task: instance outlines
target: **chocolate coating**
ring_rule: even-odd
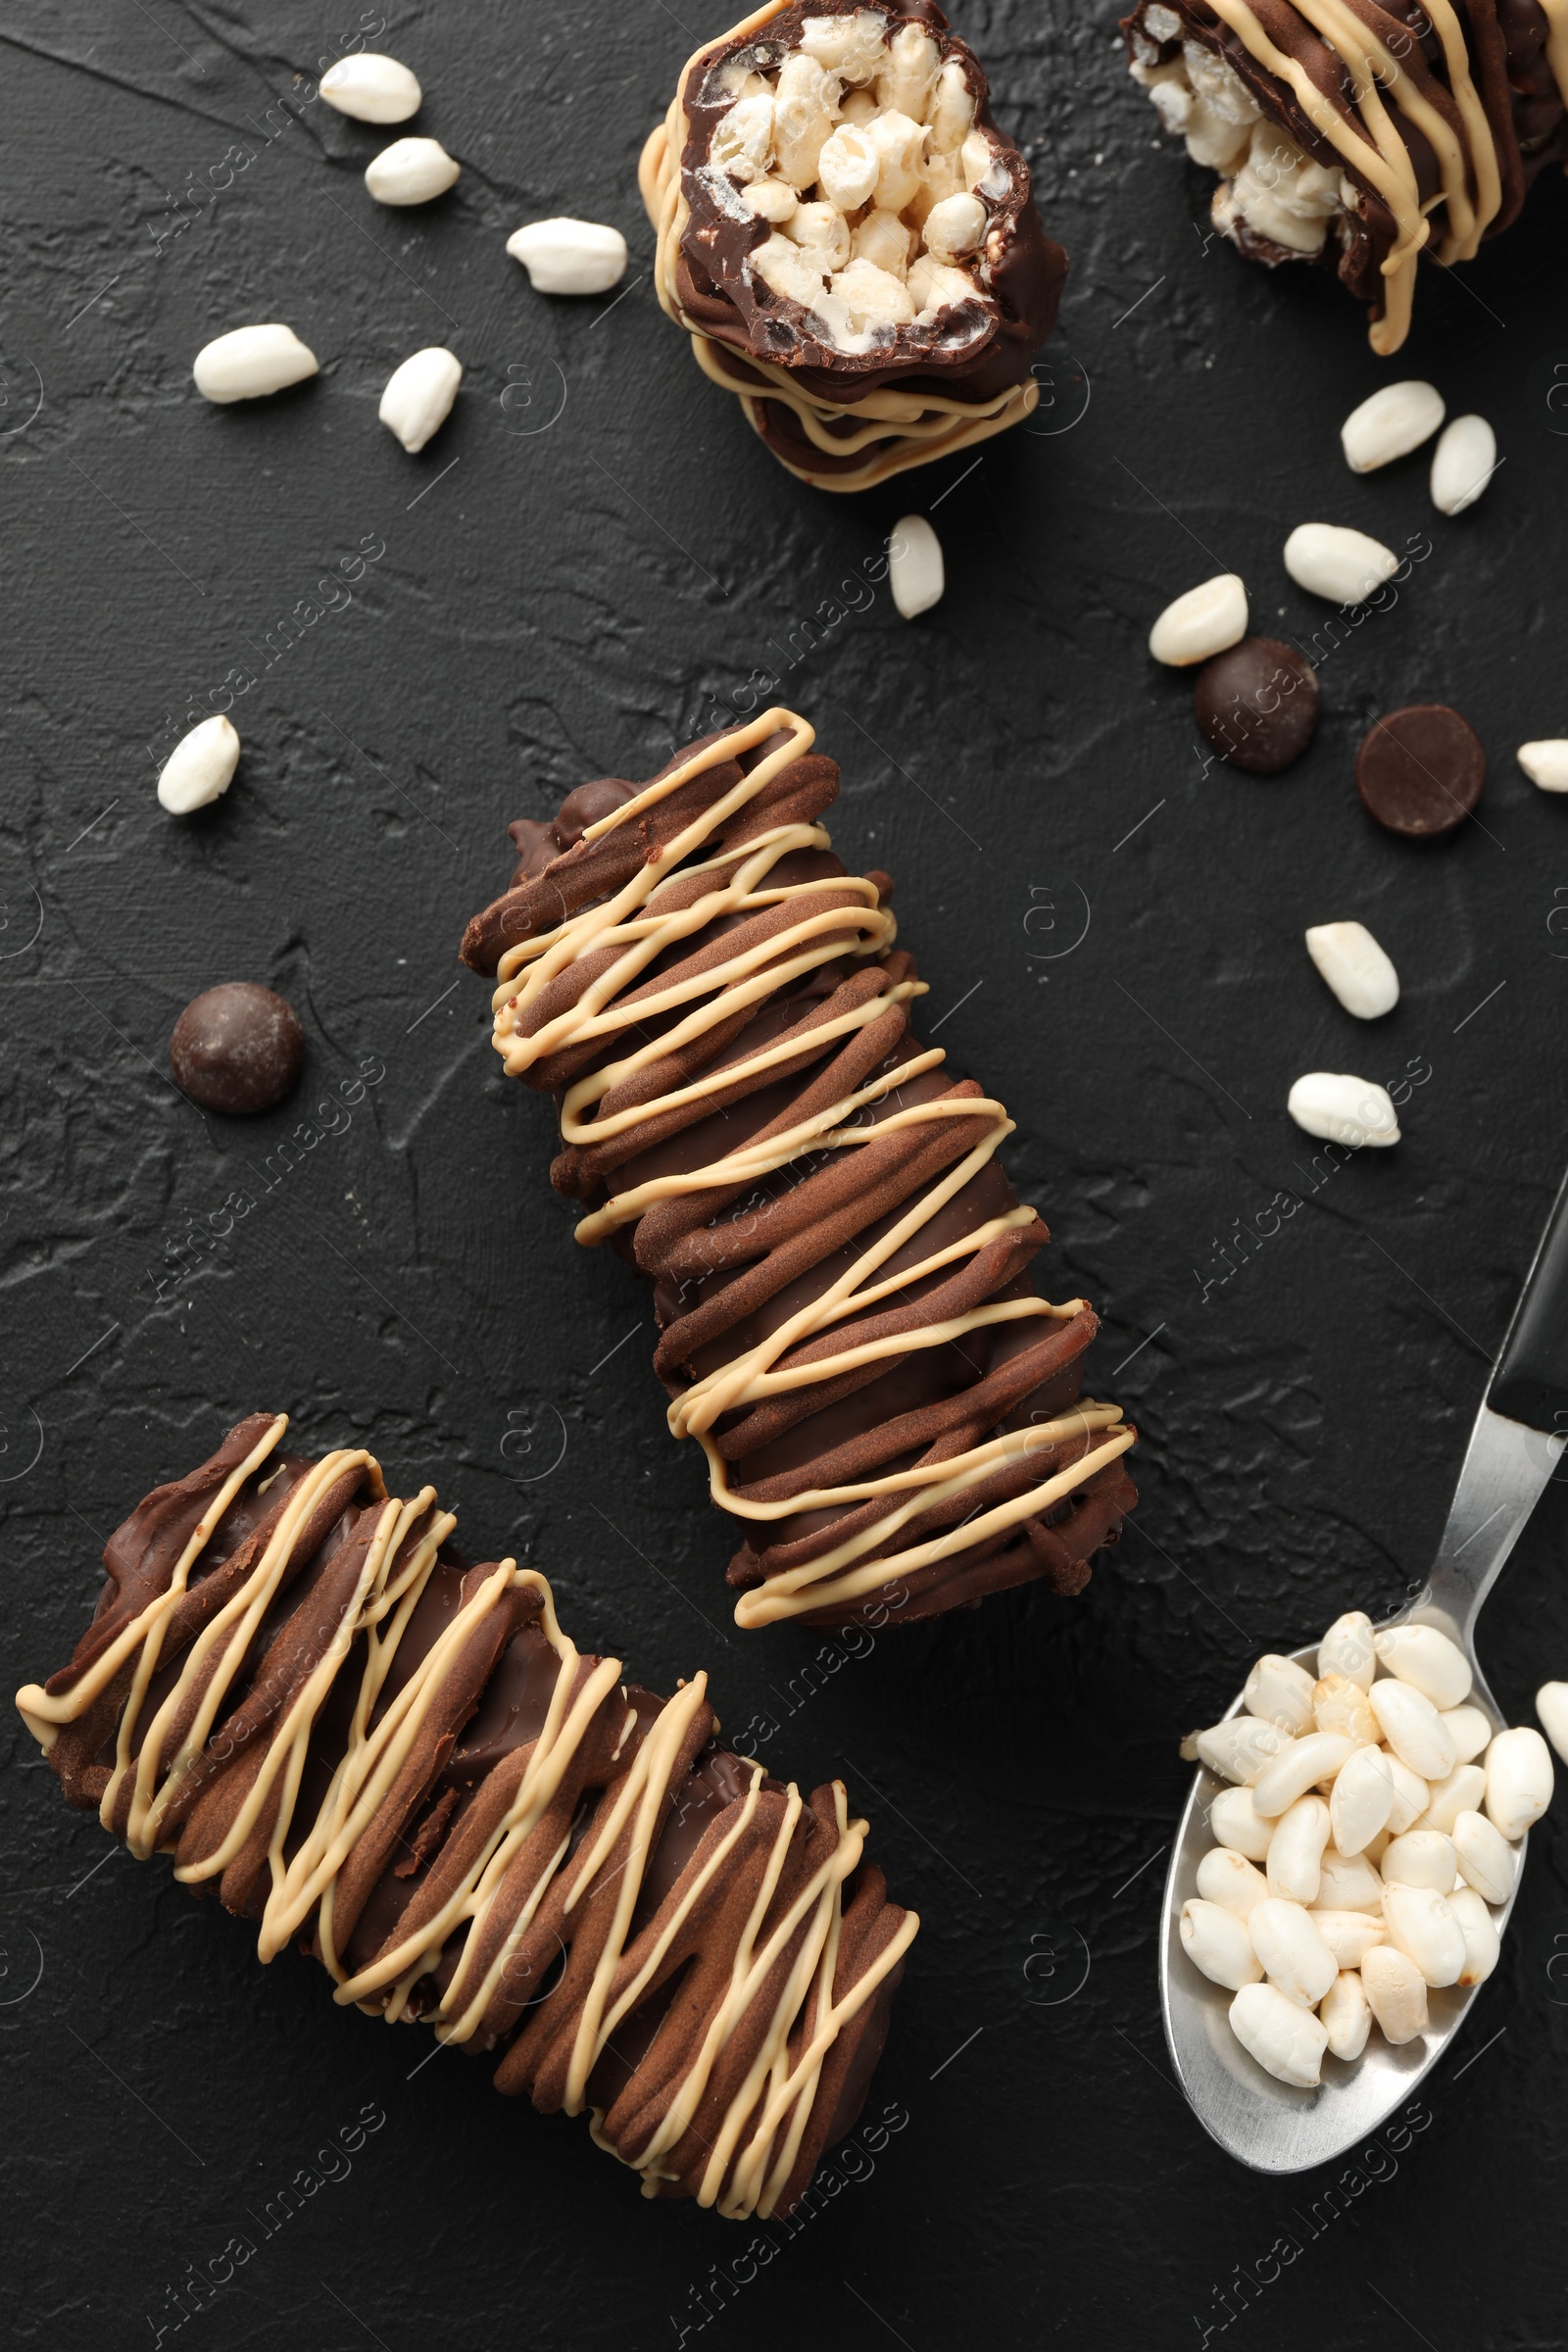
[[[171,1067],[182,1092],[205,1108],[232,1115],[250,1115],[272,1107],[296,1084],[305,1054],[304,1031],[291,1005],[278,994],[256,983],[232,982],[209,989],[190,1002],[176,1022],[170,1045]]]
[[[1248,637],[1203,664],[1195,682],[1195,711],[1199,727],[1209,745],[1233,765],[1258,775],[1282,771],[1303,753],[1315,735],[1320,713],[1321,693],[1313,666],[1295,647],[1271,638]]]
[[[1085,1302],[1050,1320],[1029,1267],[1050,1237],[1039,1216],[1021,1210],[997,1158],[987,1158],[949,1193],[956,1167],[997,1133],[977,1083],[933,1066],[877,1091],[923,1053],[908,999],[919,989],[912,956],[867,951],[887,922],[832,852],[812,847],[779,856],[766,888],[786,895],[685,935],[629,995],[701,983],[729,956],[759,950],[814,907],[824,948],[808,971],[790,960],[772,991],[727,1016],[721,976],[708,1030],[598,1094],[605,1140],[580,1132],[552,1165],[552,1183],[595,1211],[623,1195],[643,1203],[614,1244],[656,1285],[657,1371],[676,1402],[787,1331],[800,1333],[779,1360],[786,1388],[722,1411],[710,1440],[742,1507],[764,1506],[728,1567],[746,1624],[795,1578],[855,1543],[858,1568],[926,1544],[951,1546],[858,1594],[814,1592],[811,1574],[790,1591],[789,1613],[824,1625],[909,1623],[1037,1578],[1063,1594],[1083,1589],[1095,1551],[1114,1542],[1137,1494],[1119,1457],[1071,1476],[1095,1443],[1086,1427],[1022,1447],[1005,1442],[1068,1413],[1098,1321]],[[705,808],[727,808],[696,849],[697,874],[676,866],[647,905],[681,906],[744,840],[815,820],[838,794],[837,763],[811,751],[785,760],[793,726],[808,746],[806,724],[781,711],[791,725],[758,743],[737,729],[677,753],[662,777],[707,755],[676,789],[590,841],[581,836],[646,788],[613,778],[576,789],[553,820],[522,820],[511,829],[522,860],[508,892],[469,923],[462,954],[479,971],[633,883],[677,836],[695,840]],[[860,1148],[791,1152],[760,1180],[689,1182],[863,1092]],[[524,1010],[505,986],[496,998],[498,1045],[564,1019],[613,952],[586,946]],[[559,1101],[621,1053],[619,1031],[533,1054],[519,1044],[517,1075]],[[906,1236],[881,1266],[877,1305],[813,1333],[810,1311],[895,1225]],[[996,1442],[984,1478],[943,1493],[933,1470]],[[1060,1473],[1055,1500],[980,1527]],[[747,804],[744,780],[769,759],[785,761]],[[842,1370],[835,1360],[850,1347],[877,1352]],[[914,1469],[931,1499],[900,1488]],[[897,1281],[946,1251],[939,1269]],[[918,1116],[940,1102],[956,1115]]]
[[[1379,718],[1362,741],[1355,762],[1356,789],[1367,812],[1386,829],[1412,838],[1434,837],[1451,831],[1473,810],[1481,795],[1486,771],[1485,750],[1472,726],[1451,708],[1438,704],[1409,707]]]
[[[282,1898],[270,1847],[278,1835],[287,1866],[320,1831],[341,1768],[352,1775],[357,1709],[371,1740],[415,1700],[398,1773],[335,1832],[329,1906],[318,1891],[293,1931],[343,1982],[372,1972],[368,1999],[400,2020],[440,2022],[460,2046],[496,2060],[496,2086],[546,2111],[599,2109],[599,2139],[638,2166],[693,2075],[702,2103],[644,2174],[652,2194],[715,2198],[729,2211],[788,2214],[805,2192],[824,2149],[854,2126],[881,2046],[914,1921],[893,1901],[829,1786],[793,1808],[795,1791],[720,1743],[711,1708],[696,1687],[667,1703],[559,1636],[543,1580],[506,1565],[467,1566],[447,1541],[431,1489],[408,1505],[388,1500],[378,1466],[356,1449],[318,1460],[280,1452],[281,1418],[258,1412],[236,1426],[206,1464],[150,1494],[109,1541],[100,1604],[67,1667],[19,1695],[34,1730],[54,1704],[48,1761],[74,1808],[107,1808],[110,1829],[145,1857],[154,1841],[236,1915],[264,1923]],[[827,1868],[834,1924],[816,1923],[841,2019],[794,2114],[800,2141],[776,2125],[765,2172],[747,2182],[736,2167],[760,2113],[753,2069],[769,2046],[796,2066],[821,2022],[799,1968]],[[205,1743],[176,1754],[209,1678],[197,1638],[238,1593],[271,1592],[252,1616]],[[413,1587],[407,1619],[380,1621],[389,1658],[373,1662],[357,1623],[380,1532],[382,1589]],[[543,1742],[553,1775],[535,1800],[535,1826],[499,1875],[484,1869]],[[157,1666],[139,1695],[132,1650],[95,1697],[86,1679],[119,1637],[157,1626]],[[641,1827],[612,1819],[638,1768],[649,1769]],[[735,2009],[736,1972],[773,1936],[774,1960]],[[594,2000],[595,1970],[609,1953],[619,2011],[612,2030]],[[738,2140],[712,2180],[713,2144],[728,2112]],[[308,1740],[296,1795],[283,1770],[302,1726]],[[122,1742],[128,1757],[158,1753],[151,1775],[116,1771]],[[178,1562],[195,1545],[182,1597],[163,1611]],[[637,1887],[630,1917],[616,1915],[623,1887]]]

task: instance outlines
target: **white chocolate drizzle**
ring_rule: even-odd
[[[1540,0],[1547,27],[1546,58],[1564,106],[1568,108],[1568,0]]]
[[[884,1281],[877,1275],[980,1172],[1014,1126],[998,1100],[962,1096],[907,1106],[869,1124],[864,1111],[946,1059],[942,1049],[926,1049],[795,1126],[686,1173],[658,1176],[618,1192],[577,1223],[577,1239],[589,1246],[678,1195],[751,1183],[808,1155],[856,1150],[906,1129],[918,1134],[952,1118],[989,1121],[988,1131],[961,1159],[920,1190],[888,1231],[768,1336],[684,1389],[667,1409],[671,1434],[703,1443],[714,1503],[745,1520],[767,1521],[881,1497],[900,1497],[893,1511],[802,1566],[769,1575],[736,1603],[736,1622],[746,1628],[856,1601],[908,1573],[957,1554],[1054,1506],[1135,1443],[1116,1407],[1087,1399],[1049,1423],[996,1437],[941,1461],[764,1503],[735,1494],[711,1433],[723,1414],[793,1389],[826,1383],[870,1362],[951,1345],[972,1331],[1014,1320],[1067,1321],[1084,1309],[1080,1298],[1057,1305],[1033,1296],[988,1304],[781,1367],[790,1351],[1035,1220],[1027,1206],[991,1219]],[[700,1078],[600,1121],[585,1114],[614,1087],[815,968],[850,954],[868,960],[886,956],[897,928],[873,882],[856,877],[768,887],[771,869],[795,851],[829,847],[825,827],[789,821],[752,836],[741,851],[701,858],[713,836],[814,742],[813,729],[795,712],[777,707],[706,746],[586,831],[591,842],[641,816],[693,779],[782,733],[785,739],[662,847],[614,895],[504,953],[493,1001],[495,1046],[509,1074],[520,1076],[553,1054],[612,1039],[662,1011],[679,1014],[677,1024],[565,1088],[561,1132],[570,1146],[624,1134],[801,1053],[798,1038],[712,1066]],[[1010,1461],[1079,1438],[1084,1452],[1022,1494],[923,1542],[865,1560],[912,1517],[994,1476]],[[730,956],[668,971],[658,993],[626,999],[646,969],[714,924],[782,906],[796,915],[789,928]],[[612,959],[567,1008],[529,1031],[529,1013],[547,988],[584,956]],[[925,987],[902,981],[811,1034],[813,1043],[852,1032]],[[660,910],[660,888],[680,867],[682,904]],[[711,877],[700,896],[689,897],[693,876]],[[860,894],[861,906],[840,905],[846,891]]]

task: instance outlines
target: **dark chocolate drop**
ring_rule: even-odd
[[[1459,713],[1444,705],[1411,706],[1379,718],[1365,736],[1356,759],[1355,778],[1358,794],[1369,814],[1388,830],[1412,838],[1434,837],[1450,831],[1469,815],[1479,801],[1486,773],[1485,751],[1475,731]]]
[[[1286,768],[1307,749],[1317,729],[1322,698],[1314,668],[1297,649],[1279,640],[1249,636],[1203,664],[1195,684],[1195,711],[1199,727],[1210,746],[1232,764],[1254,774],[1273,774]]]
[[[171,1039],[170,1062],[179,1089],[204,1108],[233,1115],[253,1114],[273,1107],[295,1085],[306,1054],[304,1033],[293,1007],[273,991],[253,983],[233,982],[211,988],[194,999],[180,1015]]]

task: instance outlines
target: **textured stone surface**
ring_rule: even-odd
[[[581,1642],[613,1645],[656,1689],[706,1662],[727,1729],[772,1721],[760,1753],[805,1780],[845,1769],[895,1887],[926,1915],[869,2111],[908,2117],[799,2237],[747,2277],[749,2232],[644,2203],[580,2129],[516,2111],[457,2061],[331,2007],[314,1971],[258,1967],[250,1935],[67,1813],[19,1727],[0,1726],[9,2315],[19,2343],[133,2345],[179,2317],[167,2292],[241,2236],[257,2248],[180,2346],[673,2344],[734,2263],[704,2343],[1181,2345],[1224,2321],[1211,2296],[1287,2233],[1302,2247],[1240,2326],[1286,2347],[1384,2345],[1402,2321],[1437,2346],[1554,2341],[1560,2286],[1543,2187],[1561,2177],[1568,1909],[1561,1826],[1543,1825],[1502,1964],[1404,2150],[1369,2158],[1338,2219],[1311,2218],[1327,2182],[1254,2180],[1204,2141],[1166,2077],[1152,1973],[1163,1846],[1186,1787],[1176,1740],[1225,1705],[1252,1653],[1306,1639],[1344,1605],[1395,1606],[1431,1552],[1470,1414],[1563,1161],[1568,813],[1513,768],[1516,742],[1561,731],[1564,328],[1554,305],[1568,218],[1561,179],[1462,282],[1431,271],[1401,367],[1493,419],[1507,463],[1473,514],[1433,514],[1421,460],[1358,481],[1338,453],[1340,420],[1379,380],[1356,311],[1332,284],[1251,271],[1205,234],[1205,194],[1121,72],[1108,15],[995,4],[962,13],[1075,266],[1034,429],[858,502],[808,495],[769,461],[653,307],[632,170],[690,42],[668,7],[391,11],[374,43],[411,62],[464,179],[427,212],[391,218],[362,188],[379,134],[310,104],[282,128],[293,74],[345,47],[357,15],[200,0],[82,14],[16,0],[6,16],[5,614],[0,1212],[7,1690],[67,1654],[115,1518],[254,1404],[289,1406],[313,1444],[363,1436],[400,1478],[438,1476],[474,1552],[528,1548]],[[646,772],[761,668],[846,766],[837,837],[891,871],[949,1053],[1009,1102],[1015,1177],[1054,1229],[1052,1283],[1107,1315],[1089,1387],[1123,1398],[1141,1425],[1139,1520],[1079,1603],[1024,1593],[850,1658],[834,1642],[734,1633],[698,1461],[664,1435],[641,1286],[609,1253],[583,1254],[547,1184],[545,1116],[493,1063],[483,991],[454,961],[462,921],[508,874],[504,824],[593,773]],[[1278,781],[1202,768],[1187,679],[1155,673],[1143,640],[1170,596],[1224,567],[1244,572],[1257,629],[1327,648],[1326,616],[1278,563],[1289,527],[1316,516],[1433,552],[1320,665],[1326,715],[1310,754]],[[301,1090],[242,1133],[181,1102],[163,1072],[171,1025],[197,989],[243,974],[288,996],[310,1038]],[[1463,710],[1490,753],[1482,824],[1413,847],[1378,833],[1354,802],[1353,749],[1377,711],[1435,698]],[[1487,1671],[1514,1715],[1565,1657],[1562,1488],[1550,1491],[1488,1612]],[[1349,1062],[1380,1082],[1410,1074],[1400,1147],[1323,1174],[1283,1110],[1295,1075]],[[617,221],[636,257],[616,305],[548,303],[503,251],[518,221],[564,211]],[[320,378],[272,402],[218,413],[192,392],[190,359],[215,332],[268,317],[289,320],[322,359]],[[1401,1004],[1371,1032],[1349,1023],[1310,970],[1303,927],[1363,918],[1400,969]],[[217,691],[246,743],[229,796],[177,823],[153,799],[158,762]],[[435,341],[468,369],[452,421],[411,462],[374,419],[391,368]],[[933,512],[947,551],[947,600],[911,629],[861,569],[907,507]],[[172,196],[215,172],[233,183],[176,232]],[[267,2203],[301,2171],[318,2186],[267,2237]],[[351,2157],[321,2155],[368,2105],[386,2120]],[[1282,1191],[1303,1205],[1240,1242]]]

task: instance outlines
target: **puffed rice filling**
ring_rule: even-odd
[[[766,220],[772,233],[748,256],[748,268],[774,293],[802,306],[821,342],[849,356],[891,344],[902,327],[931,327],[959,305],[985,305],[984,333],[995,312],[988,281],[1002,231],[993,227],[993,207],[1010,190],[1010,174],[994,138],[975,122],[975,103],[957,60],[943,61],[938,44],[922,26],[906,22],[890,37],[881,13],[862,8],[852,15],[807,18],[800,44],[767,73],[733,64],[723,69],[731,103],[714,127],[704,178],[723,210]]]
[[[1222,175],[1210,208],[1216,229],[1236,243],[1247,233],[1308,259],[1321,253],[1331,224],[1342,224],[1358,210],[1358,192],[1346,175],[1315,163],[1285,131],[1262,119],[1257,102],[1232,68],[1199,42],[1184,39],[1180,55],[1161,62],[1155,45],[1177,37],[1181,24],[1172,11],[1156,6],[1145,12],[1144,27],[1151,39],[1138,41],[1130,67],[1133,77],[1147,89],[1165,129],[1184,137],[1190,160]]]

